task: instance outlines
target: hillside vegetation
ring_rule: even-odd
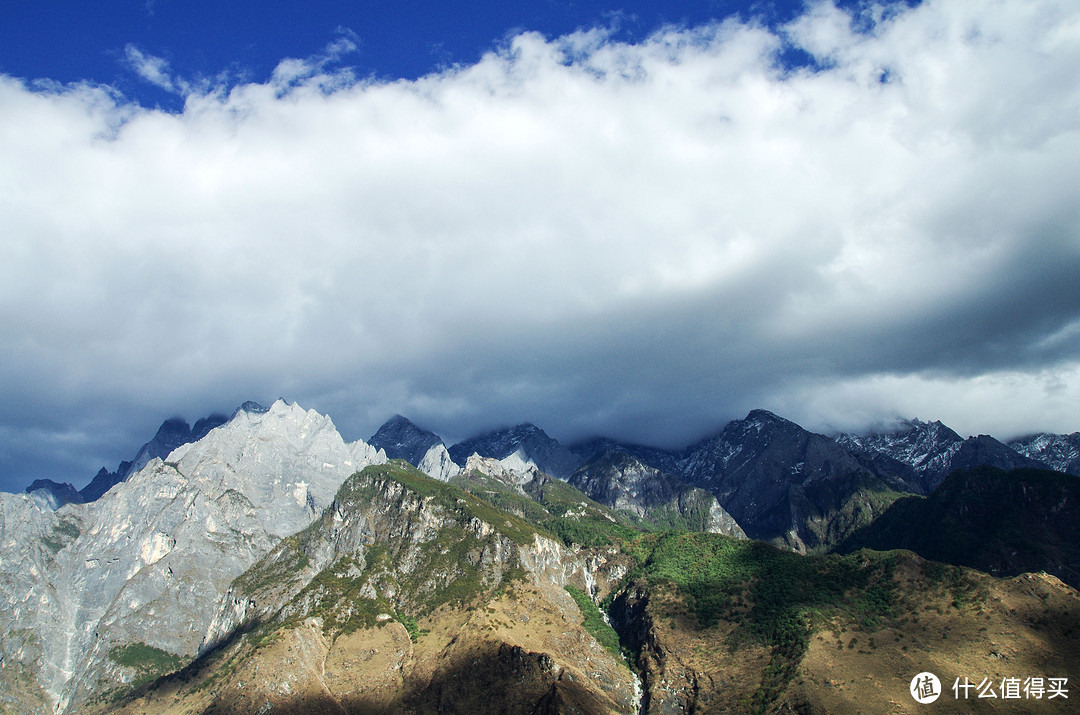
[[[449,484],[430,479],[404,462],[366,468],[344,482],[332,507],[309,528],[287,539],[235,583],[239,600],[254,604],[215,651],[170,677],[146,684],[124,701],[125,712],[260,712],[268,703],[277,710],[407,713],[450,712],[627,713],[920,712],[906,690],[912,675],[929,669],[947,685],[955,679],[1075,673],[1080,663],[1080,594],[1045,573],[1003,580],[967,568],[925,560],[909,551],[862,549],[845,554],[801,555],[758,541],[683,531],[655,531],[597,504],[562,482],[540,479],[522,488],[480,473],[461,475]],[[1048,712],[1068,712],[1067,703],[1042,703]],[[640,699],[634,693],[631,669],[642,679]]]

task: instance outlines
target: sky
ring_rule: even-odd
[[[761,407],[823,433],[880,428],[900,418],[940,419],[962,435],[1080,431],[1080,6],[1072,0],[927,0],[921,3],[468,3],[213,3],[158,0],[101,4],[45,0],[3,5],[0,17],[0,489],[20,490],[37,477],[84,485],[100,467],[131,458],[165,418],[227,413],[246,400],[286,399],[330,415],[346,439],[366,438],[396,412],[454,442],[490,428],[531,421],[565,443],[597,434],[667,447],[684,446]]]

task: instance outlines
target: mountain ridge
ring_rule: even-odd
[[[693,481],[693,472],[702,468],[692,463],[690,453],[717,438],[732,424],[773,419],[804,428],[767,410],[754,409],[741,420],[730,420],[715,432],[680,449],[665,449],[598,436],[564,446],[531,422],[484,432],[447,447],[436,433],[420,428],[400,414],[389,418],[370,439],[393,452],[402,435],[391,439],[387,430],[407,428],[409,443],[402,442],[395,455],[416,464],[427,458],[429,474],[442,474],[441,479],[454,475],[473,452],[505,461],[522,469],[530,463],[564,480],[599,451],[615,451],[630,454],[644,463],[686,481]],[[982,451],[996,453],[994,466],[1005,468],[1048,466],[1065,472],[1080,472],[1080,433],[1058,435],[1039,433],[1004,444],[986,435],[963,438],[938,420],[924,422],[916,418],[901,421],[889,429],[837,434],[832,438],[865,467],[888,483],[906,482],[918,493],[927,493],[952,469],[977,465],[970,460],[952,464],[954,454],[970,440],[982,441]],[[154,437],[131,460],[122,462],[114,473],[103,467],[95,478],[102,485],[80,489],[84,502],[139,469],[159,444],[153,456],[167,457],[169,423],[185,423],[182,418],[171,418],[162,423]],[[227,419],[217,414],[197,420],[188,441],[194,441]],[[37,487],[64,492],[64,482],[39,478]],[[234,412],[268,410],[255,402],[248,401]],[[968,444],[971,452],[981,451],[973,442]],[[1031,461],[1018,460],[1016,454]]]
[[[0,681],[28,677],[41,684],[41,698],[62,709],[79,707],[97,694],[116,687],[126,673],[117,663],[115,650],[135,641],[177,657],[195,653],[199,642],[190,627],[201,630],[207,602],[214,602],[234,578],[276,542],[309,524],[332,500],[338,485],[358,468],[386,457],[361,441],[346,445],[328,418],[279,400],[261,413],[239,410],[227,424],[171,451],[168,463],[154,457],[146,466],[93,502],[43,511],[31,500],[21,506],[16,495],[0,494],[5,507],[0,532],[0,612],[5,662],[20,662],[19,672],[0,672]],[[18,656],[28,648],[40,649],[40,656],[28,663]]]
[[[399,414],[390,418],[366,441],[374,447],[384,450],[390,459],[403,459],[430,476],[446,482],[461,471],[461,467],[452,459],[442,439],[431,431],[419,428],[407,418]]]
[[[753,645],[728,664],[760,685],[737,691],[766,709],[818,700],[795,686],[799,667],[815,680],[814,648],[804,627],[810,607],[848,628],[863,617],[829,575],[848,574],[874,618],[864,624],[883,643],[913,631],[888,611],[892,590],[916,600],[939,597],[918,592],[939,577],[914,556],[856,555],[839,560],[821,553],[900,507],[902,478],[879,475],[833,440],[766,411],[754,411],[686,451],[679,464],[700,482],[696,486],[616,449],[579,473],[582,485],[623,510],[612,509],[535,466],[546,453],[525,443],[533,436],[554,455],[573,454],[534,426],[490,440],[514,451],[502,458],[470,456],[462,473],[441,481],[361,440],[347,444],[329,417],[280,400],[267,408],[237,411],[229,422],[147,464],[94,502],[51,508],[30,495],[0,494],[0,687],[25,709],[101,713],[171,683],[155,707],[169,713],[176,698],[200,712],[257,712],[265,703],[361,709],[378,701],[391,712],[430,712],[460,704],[483,708],[485,695],[521,678],[528,686],[505,696],[507,705],[545,712],[630,712],[633,707],[633,674],[602,644],[601,617],[590,610],[607,596],[619,601],[620,635],[637,656],[644,713],[727,702],[717,663],[729,663],[708,645],[718,613],[727,637]],[[754,534],[779,546],[695,531],[723,501],[746,506]],[[1037,581],[1055,610],[1052,632],[1066,641],[1078,626],[1066,618],[1077,593],[1050,576]],[[421,669],[391,671],[393,681],[380,680],[381,666],[354,681],[345,662],[376,664],[365,639]],[[1028,609],[1042,607],[1025,583],[1006,585],[956,573]],[[589,662],[603,665],[618,696],[614,701],[586,684]],[[974,628],[980,611],[941,614],[949,629],[962,623],[981,649],[988,643]],[[1028,634],[1026,617],[1001,613],[1001,627]],[[995,600],[967,589],[961,597],[993,612]],[[971,453],[998,453],[997,445],[972,437]],[[1067,646],[1058,644],[1054,657],[1073,663]],[[789,607],[778,621],[759,609]],[[756,630],[781,628],[781,642]],[[192,671],[152,685],[187,664]],[[282,682],[310,694],[282,693]],[[823,583],[791,581],[792,572]],[[1037,509],[1056,508],[1057,501],[1043,499]]]

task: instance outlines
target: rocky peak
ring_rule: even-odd
[[[264,414],[270,410],[257,402],[253,401],[246,401],[240,405],[234,413],[234,417],[238,412],[245,412],[255,414]],[[279,398],[277,401],[284,402],[283,398]]]
[[[580,458],[548,435],[541,429],[530,423],[524,423],[513,427],[489,432],[456,444],[449,451],[451,457],[457,464],[464,464],[472,454],[508,461],[512,468],[524,468],[531,465],[544,472],[565,480],[581,462]]]
[[[368,441],[374,448],[384,450],[388,459],[403,459],[419,469],[426,474],[441,481],[447,481],[461,471],[459,466],[454,462],[441,438],[433,432],[420,428],[403,416],[395,415],[382,425],[379,429]]]
[[[111,472],[103,467],[87,486],[79,492],[80,501],[87,502],[95,501],[115,485],[126,480],[133,474],[144,468],[152,459],[156,458],[164,460],[173,450],[182,445],[202,439],[213,429],[226,423],[229,419],[219,414],[213,414],[196,421],[193,428],[182,417],[173,417],[165,420],[158,429],[153,438],[142,446],[132,460],[121,462],[117,469]],[[258,405],[255,403],[246,401],[245,405]]]
[[[1044,463],[1056,471],[1080,476],[1080,431],[1069,434],[1056,434],[1040,433],[1008,442],[1009,447],[1026,457]]]
[[[442,439],[433,432],[419,428],[403,415],[396,415],[384,423],[367,441],[374,447],[383,449],[389,459],[404,459],[416,467],[427,452],[434,446],[443,444]]]
[[[721,533],[745,539],[745,534],[732,517],[722,508],[713,495],[702,489],[695,487],[644,463],[633,456],[622,452],[605,452],[596,455],[570,477],[569,484],[580,490],[594,500],[609,507],[629,512],[664,529],[670,528]]]
[[[872,476],[855,458],[832,439],[806,430],[794,423],[763,410],[754,410],[743,420],[730,421],[718,434],[689,449],[681,465],[681,475],[691,484],[708,490],[752,538],[773,540],[800,550],[819,540],[821,535],[813,532],[808,515],[816,512],[830,519],[840,512],[851,496],[867,488],[866,478],[871,478],[870,489],[885,490],[887,485]]]
[[[731,421],[718,434],[689,449],[683,463],[683,470],[691,484],[740,473],[760,472],[763,477],[767,471],[771,480],[773,472],[783,472],[795,481],[853,471],[859,467],[856,461],[832,439],[807,431],[795,423],[764,410],[753,410],[745,419]]]
[[[760,431],[767,428],[776,429],[789,429],[793,428],[802,429],[799,425],[791,421],[781,417],[768,410],[762,409],[754,409],[748,413],[744,420],[739,421],[745,428]]]
[[[949,473],[957,469],[986,465],[1005,469],[1046,467],[1043,463],[1026,457],[992,437],[981,435],[965,439],[940,421],[925,422],[915,419],[902,421],[896,428],[862,435],[845,434],[838,437],[838,442],[853,453],[865,456],[884,455],[909,466],[914,470],[918,490],[924,493],[933,492]]]
[[[227,423],[229,418],[219,413],[216,413],[211,415],[197,420],[191,429],[191,436],[190,441],[197,441],[210,432],[210,430]]]
[[[0,564],[18,564],[33,556],[25,574],[0,570],[0,632],[21,634],[0,644],[0,657],[12,658],[29,644],[42,643],[40,652],[23,675],[40,684],[49,711],[82,711],[81,704],[127,678],[115,659],[116,649],[138,642],[175,658],[193,656],[212,615],[208,608],[226,592],[230,582],[281,539],[305,528],[329,506],[339,486],[349,475],[369,464],[385,462],[385,454],[361,441],[345,444],[329,417],[280,400],[264,411],[239,410],[232,419],[197,441],[179,446],[168,455],[168,463],[156,458],[91,504],[70,504],[37,528],[44,536],[22,533],[36,522],[23,515],[0,523]],[[39,546],[28,552],[27,539]]]
[[[524,471],[520,471],[509,468],[503,461],[481,456],[475,453],[467,459],[463,472],[476,472],[495,479],[509,486],[516,488],[536,477],[538,470],[532,467]]]
[[[83,503],[83,498],[71,483],[62,484],[49,479],[38,479],[26,488],[25,492],[37,501],[41,501],[50,508],[55,510],[68,503]]]
[[[964,440],[955,454],[949,466],[949,471],[985,466],[993,467],[1004,470],[1027,469],[1045,469],[1047,465],[1039,461],[1031,459],[1021,454],[989,435],[980,435]]]

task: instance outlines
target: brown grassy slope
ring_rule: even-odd
[[[840,601],[835,608],[824,607],[805,612],[810,642],[793,666],[790,678],[767,697],[762,697],[780,661],[765,638],[754,636],[749,617],[755,606],[748,586],[724,617],[708,628],[701,628],[693,599],[671,584],[639,582],[627,592],[639,610],[641,653],[638,660],[648,689],[648,713],[737,713],[760,712],[834,713],[928,713],[907,692],[911,678],[923,670],[936,673],[946,692],[932,707],[934,712],[1075,712],[1079,692],[1072,692],[1068,701],[955,700],[951,690],[954,679],[967,677],[976,683],[988,677],[998,685],[1004,677],[1068,677],[1075,691],[1080,680],[1080,595],[1051,575],[1030,573],[1004,581],[972,570],[926,562],[910,552],[898,552],[892,576],[897,585],[891,616],[864,619]]]
[[[414,643],[404,627],[392,619],[334,638],[324,631],[319,618],[306,618],[297,625],[278,628],[267,638],[247,637],[211,659],[196,672],[167,679],[118,711],[124,713],[236,713],[240,715],[262,712],[335,713],[403,713],[572,712],[606,714],[632,711],[632,677],[629,670],[582,629],[579,609],[563,590],[518,582],[514,588],[470,609],[444,606],[418,623],[422,631]]]

